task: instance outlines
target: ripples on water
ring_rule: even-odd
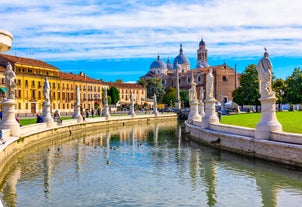
[[[82,136],[78,135],[70,141],[60,138],[51,145],[24,151],[15,161],[6,178],[1,185],[1,197],[6,206],[92,206],[230,206],[235,207],[252,206],[264,206],[268,207],[283,206],[298,206],[302,201],[302,176],[300,171],[294,171],[268,163],[245,158],[222,152],[193,143],[184,142],[176,124],[151,124],[147,126],[132,126],[112,130],[89,133],[89,128]]]

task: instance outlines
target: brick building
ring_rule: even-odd
[[[197,50],[197,64],[194,69],[190,69],[191,67],[190,63],[188,59],[185,55],[181,44],[180,46],[179,55],[175,57],[172,65],[169,59],[165,63],[158,55],[157,60],[151,63],[150,69],[145,76],[141,77],[145,79],[152,78],[157,78],[162,79],[162,83],[165,88],[176,87],[176,69],[179,73],[179,85],[181,90],[188,90],[191,86],[192,77],[194,78],[196,85],[198,97],[201,86],[206,91],[206,76],[209,70],[212,69],[215,80],[214,91],[214,95],[217,101],[222,102],[222,101],[227,102],[232,100],[232,92],[239,83],[238,79],[239,75],[235,71],[234,69],[225,64],[214,66],[210,66],[208,63],[208,51],[206,48],[206,44],[202,38],[199,43],[199,47]]]

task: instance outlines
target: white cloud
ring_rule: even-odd
[[[42,1],[36,0],[31,1],[11,0],[2,3],[0,20],[4,29],[10,31],[15,37],[11,53],[26,54],[30,48],[31,53],[37,58],[50,59],[77,59],[147,57],[155,57],[157,53],[167,56],[174,57],[178,54],[179,44],[184,42],[184,49],[186,56],[195,56],[198,43],[203,34],[206,41],[210,54],[217,55],[239,57],[257,55],[262,52],[264,46],[268,47],[273,54],[280,55],[284,54],[295,56],[301,56],[301,37],[302,27],[299,15],[302,10],[302,4],[297,0],[270,0],[266,1],[254,0],[216,0],[209,3],[200,1],[188,1],[180,3],[176,1],[139,1],[92,1],[78,0],[74,1],[56,0],[55,3],[51,0]]]

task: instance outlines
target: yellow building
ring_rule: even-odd
[[[42,113],[42,103],[44,100],[43,92],[44,78],[47,77],[50,85],[50,95],[52,112],[57,109],[64,115],[69,115],[73,113],[73,107],[76,97],[76,85],[79,86],[81,94],[81,105],[83,109],[93,109],[95,102],[101,102],[102,96],[102,87],[106,87],[101,80],[96,80],[89,77],[82,73],[78,74],[66,73],[59,71],[59,69],[42,61],[26,58],[0,54],[0,78],[2,79],[0,89],[0,96],[5,91],[3,71],[5,71],[7,62],[10,62],[16,75],[16,88],[15,92],[16,108],[16,113],[20,116],[31,116],[37,113]]]
[[[6,69],[7,62],[10,62],[16,75],[16,88],[15,92],[16,108],[16,114],[19,116],[32,116],[38,113],[42,113],[42,103],[44,99],[43,91],[44,79],[47,76],[50,87],[51,113],[58,109],[62,115],[71,115],[73,112],[73,105],[76,99],[76,84],[79,87],[81,96],[81,108],[89,110],[95,108],[95,104],[99,104],[102,109],[102,88],[107,88],[114,86],[120,91],[120,103],[130,103],[130,91],[135,95],[135,103],[143,106],[146,95],[146,88],[138,84],[113,82],[108,83],[103,81],[94,79],[81,72],[80,74],[66,73],[62,72],[57,68],[43,61],[15,56],[0,54],[0,77],[1,81],[0,88],[0,95],[3,99],[5,92],[4,76],[3,73]]]
[[[124,105],[128,105],[129,107],[130,101],[130,95],[132,92],[134,99],[134,103],[138,106],[143,106],[145,102],[147,96],[147,92],[145,87],[137,83],[131,83],[113,82],[109,82],[111,83],[107,83],[109,87],[112,87],[113,86],[117,88],[119,92],[119,98],[120,98],[119,102],[120,106]]]

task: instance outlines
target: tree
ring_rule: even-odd
[[[113,86],[108,90],[108,96],[112,97],[111,98],[111,102],[112,104],[116,104],[119,100],[120,99],[119,94],[119,92],[117,88]]]
[[[171,87],[167,89],[163,97],[163,100],[162,100],[164,104],[168,104],[169,106],[174,105],[174,104],[176,100],[176,89]]]
[[[282,109],[281,106],[283,99],[283,97],[285,89],[285,83],[283,79],[281,78],[279,78],[273,81],[273,83],[272,88],[273,86],[273,91],[275,91],[276,99],[277,97],[277,102],[279,105],[279,111],[283,110]]]
[[[162,99],[165,92],[165,91],[162,85],[162,80],[160,79],[155,78],[151,78],[146,80],[147,96],[148,98],[152,98],[156,93],[158,103],[162,103]]]
[[[286,78],[285,83],[287,86],[285,89],[285,97],[288,102],[288,103],[295,104],[302,103],[302,71],[299,69],[301,68],[295,68],[291,76],[290,76]]]
[[[252,64],[251,64],[246,67],[244,71],[241,75],[239,79],[240,81],[240,86],[232,92],[233,100],[238,104],[242,106],[243,105],[254,105],[258,106],[260,105],[260,101],[258,100],[260,97],[259,91],[258,74],[256,69],[256,65]],[[256,107],[256,111],[258,111],[258,107]]]
[[[184,107],[189,107],[189,94],[188,90],[180,90],[180,97],[181,101],[184,105]]]

